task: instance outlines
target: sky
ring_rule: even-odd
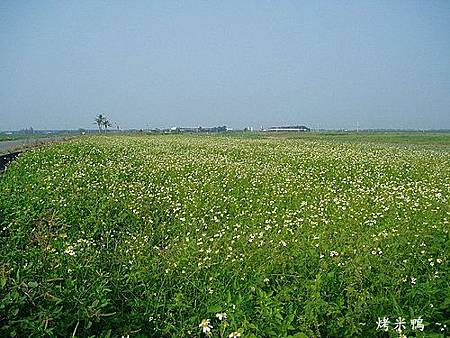
[[[223,125],[234,128],[288,125],[306,125],[313,128],[337,129],[374,128],[431,129],[450,129],[450,1],[282,1],[246,0],[154,1],[39,1],[1,0],[0,5],[0,130],[13,130],[31,127],[35,129],[63,129],[96,128],[94,121],[96,114],[102,113],[122,128],[163,128],[177,126],[205,127]]]

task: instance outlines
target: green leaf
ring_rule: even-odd
[[[28,285],[30,288],[34,288],[38,287],[39,284],[36,282],[29,282]]]
[[[222,307],[218,305],[213,305],[209,307],[208,306],[207,311],[209,313],[217,313],[222,311]]]
[[[287,338],[307,338],[309,337],[305,334],[300,332],[301,333],[297,333],[293,335],[288,336]]]

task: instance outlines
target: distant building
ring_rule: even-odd
[[[272,127],[267,129],[266,131],[271,132],[309,132],[310,130],[311,129],[305,126],[282,126],[280,127]]]

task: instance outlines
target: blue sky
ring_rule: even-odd
[[[103,113],[124,128],[227,125],[234,128],[300,124],[323,128],[355,128],[357,122],[361,128],[450,128],[450,1],[206,1],[0,1],[0,130],[19,129],[31,126],[36,129],[95,128],[93,121],[96,113]]]

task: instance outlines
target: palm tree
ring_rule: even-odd
[[[101,114],[98,114],[96,118],[95,117],[95,122],[97,125],[99,129],[100,134],[102,130],[102,126],[104,125],[104,121],[107,119]]]
[[[105,132],[107,132],[107,128],[112,126],[111,122],[105,118],[104,117],[103,125],[105,129]]]

